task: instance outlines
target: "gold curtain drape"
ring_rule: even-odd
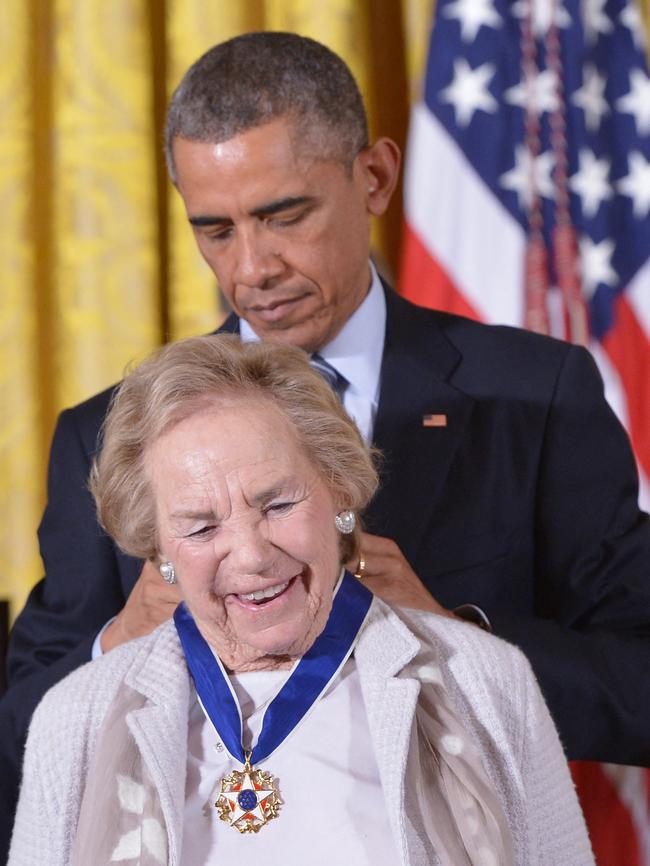
[[[166,179],[161,140],[167,97],[189,64],[213,43],[252,29],[289,29],[324,41],[350,64],[368,103],[372,131],[391,135],[402,145],[405,139],[410,95],[416,93],[426,52],[433,0],[159,0],[1,0],[0,9],[0,195],[3,219],[0,248],[0,598],[9,598],[14,614],[42,572],[35,533],[43,505],[48,448],[57,412],[118,380],[127,363],[144,355],[164,340],[212,330],[223,318],[213,277],[198,255],[179,199]],[[374,233],[374,246],[390,267],[395,265],[401,216],[398,198],[392,211]]]

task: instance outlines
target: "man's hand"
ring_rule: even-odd
[[[375,594],[391,605],[418,609],[450,617],[454,616],[452,612],[442,607],[431,595],[414,572],[395,542],[387,538],[363,533],[361,539],[361,559],[364,563],[362,582]],[[348,562],[346,566],[353,574],[357,571],[359,560]]]
[[[148,634],[163,622],[171,617],[176,607],[182,599],[178,586],[165,583],[157,569],[152,563],[146,562],[138,579],[122,610],[106,629],[101,637],[101,648],[104,653],[129,640]]]

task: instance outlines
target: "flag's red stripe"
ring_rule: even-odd
[[[588,762],[571,762],[571,770],[588,827],[592,845],[598,866],[643,866],[637,839],[637,832],[627,808],[620,801],[615,787],[603,772],[599,764]]]
[[[420,306],[444,310],[480,320],[480,316],[454,284],[446,272],[430,254],[420,239],[406,221],[403,231],[399,280],[399,288],[402,295]]]
[[[603,340],[603,347],[619,373],[626,395],[628,418],[628,431],[638,460],[646,475],[650,476],[650,342],[623,294],[616,301],[614,306],[615,324]]]

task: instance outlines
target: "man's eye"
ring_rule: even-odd
[[[281,226],[289,226],[298,223],[303,217],[303,213],[295,215],[290,216],[278,217],[274,220],[275,224]]]
[[[282,228],[283,227],[289,227],[299,223],[306,217],[310,210],[301,210],[297,212],[295,211],[284,213],[278,213],[268,219],[272,225]]]
[[[210,241],[215,242],[224,241],[231,237],[232,233],[232,228],[221,228],[221,229],[210,231],[204,232],[204,237]]]

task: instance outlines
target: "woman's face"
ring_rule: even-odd
[[[225,665],[236,671],[278,667],[305,653],[323,629],[331,608],[333,590],[340,568],[338,534],[333,520],[338,509],[324,481],[297,442],[292,426],[274,404],[267,400],[235,399],[226,405],[197,412],[161,436],[147,452],[146,461],[155,496],[161,560],[173,562],[183,597],[204,637],[217,652]]]

